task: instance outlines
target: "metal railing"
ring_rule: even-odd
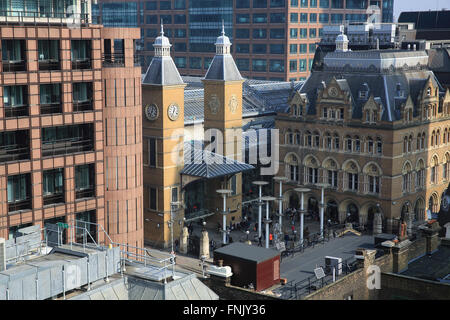
[[[62,191],[61,193],[57,193],[49,195],[44,195],[43,200],[43,205],[47,205],[64,203],[65,197],[64,199],[64,194]]]
[[[58,12],[48,12],[30,11],[4,10],[0,10],[0,21],[7,24],[20,24],[29,23],[37,25],[40,24],[53,24],[64,25],[71,24],[76,25],[81,27],[88,26],[90,18],[89,14],[82,13]]]
[[[5,72],[9,72],[26,71],[27,69],[27,64],[25,60],[9,61],[3,60],[2,63],[2,71]]]
[[[32,199],[27,199],[23,200],[10,203],[8,203],[8,213],[11,213],[23,210],[31,210],[32,208]]]
[[[50,59],[46,60],[38,60],[39,70],[59,70],[61,69],[60,62],[59,60],[53,59]]]
[[[29,106],[27,105],[18,105],[16,106],[6,106],[4,109],[6,118],[16,117],[27,116],[29,115]]]
[[[87,58],[83,59],[71,60],[71,65],[73,70],[86,69],[90,69],[91,67],[91,58]]]
[[[102,56],[102,63],[104,67],[123,67],[125,64],[125,55],[122,53],[114,53],[108,54],[104,53]]]
[[[90,186],[89,188],[81,190],[76,190],[76,194],[75,199],[79,200],[79,199],[95,197],[95,188],[94,186]]]
[[[92,99],[90,99],[86,101],[74,101],[73,104],[73,111],[76,112],[88,111],[93,110],[93,108]]]
[[[62,113],[62,107],[61,102],[53,102],[49,103],[41,103],[40,108],[40,114],[47,114]]]
[[[24,160],[30,159],[30,153],[29,146],[25,146],[13,145],[14,146],[9,146],[1,147],[0,150],[0,163],[5,162],[13,161]]]
[[[82,152],[94,151],[94,143],[93,139],[86,139],[84,140],[70,140],[56,141],[52,143],[44,142],[42,145],[42,157],[61,155]]]

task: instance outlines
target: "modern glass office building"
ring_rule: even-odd
[[[182,75],[205,75],[215,51],[214,42],[220,31],[223,20],[226,33],[233,43],[232,52],[239,69],[244,77],[265,80],[303,80],[309,75],[315,52],[316,44],[320,42],[323,26],[329,24],[340,24],[346,22],[366,22],[369,14],[368,9],[371,5],[381,8],[382,22],[393,22],[393,0],[209,0],[145,0],[135,1],[113,0],[99,0],[92,13],[106,26],[114,26],[118,24],[123,27],[136,22],[141,29],[141,43],[137,46],[144,72],[153,56],[153,43],[159,32],[159,24],[163,21],[165,34],[170,40],[173,46],[171,51],[175,62]]]

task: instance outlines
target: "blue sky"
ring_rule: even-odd
[[[436,10],[440,10],[444,8],[450,10],[450,0],[394,0],[394,16],[398,19],[399,14],[404,11],[419,11]]]

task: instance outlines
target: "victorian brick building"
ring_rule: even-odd
[[[317,183],[326,183],[324,207],[326,219],[342,222],[349,221],[371,228],[375,213],[382,212],[384,232],[397,231],[397,221],[402,218],[423,221],[430,214],[438,212],[441,198],[450,178],[450,153],[448,149],[450,141],[450,93],[442,88],[435,76],[428,68],[428,57],[425,51],[401,50],[377,50],[353,52],[348,51],[348,38],[343,34],[336,39],[336,51],[325,55],[323,66],[314,71],[302,87],[291,96],[289,112],[276,116],[276,127],[280,129],[280,169],[290,179],[284,189],[285,205],[298,207],[299,197],[293,189],[301,184],[313,189],[306,197],[308,210],[313,213],[318,210],[321,195]]]

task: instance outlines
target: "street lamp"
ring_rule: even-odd
[[[262,186],[264,185],[268,185],[268,182],[266,181],[254,181],[253,184],[259,186],[259,190],[258,207],[258,238],[262,237],[261,236],[262,212],[262,204],[263,206],[262,199]]]
[[[270,218],[269,217],[269,203],[270,201],[274,201],[277,198],[270,196],[266,196],[261,198],[262,201],[266,201],[266,217],[264,220],[264,221],[266,228],[266,242],[265,240],[266,246],[264,247],[269,248],[269,225],[271,222]]]
[[[278,214],[279,218],[279,222],[280,234],[282,231],[282,219],[283,215],[282,210],[282,199],[283,201],[282,192],[282,185],[283,181],[287,181],[288,179],[287,177],[281,176],[277,176],[273,178],[275,180],[273,181],[279,182],[279,198],[277,199],[279,202],[279,212]]]
[[[321,188],[321,193],[320,212],[320,237],[323,238],[323,234],[324,216],[324,189],[330,186],[329,184],[325,183],[317,183],[316,186],[320,188]]]
[[[226,231],[226,216],[228,212],[226,208],[226,200],[227,194],[231,194],[232,192],[232,190],[226,189],[218,189],[220,190],[216,190],[216,192],[222,195],[223,199],[223,213],[222,211],[223,217],[223,231],[222,229],[223,235],[223,244],[226,244]]]
[[[173,200],[170,204],[170,220],[168,221],[168,225],[171,231],[171,248],[172,268],[172,277],[174,276],[175,260],[174,244],[173,237],[174,214],[173,210],[177,209],[180,204],[180,202],[173,202]]]
[[[312,189],[304,188],[295,188],[294,190],[297,192],[301,193],[301,198],[300,217],[300,243],[303,247],[304,233],[304,212],[305,214],[304,205],[304,193],[310,192],[311,190]]]

